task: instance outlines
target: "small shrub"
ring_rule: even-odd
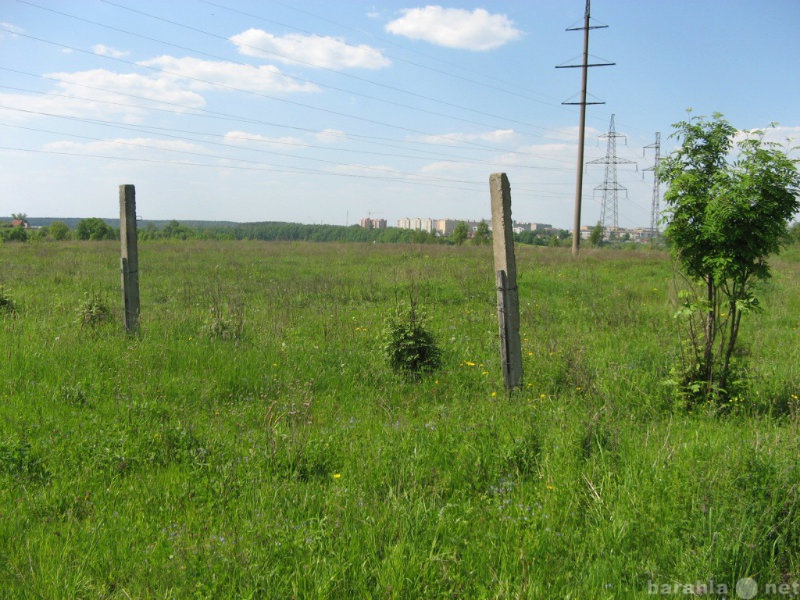
[[[424,315],[416,308],[416,304],[413,300],[408,309],[399,308],[393,318],[389,320],[385,335],[384,352],[392,369],[396,372],[416,376],[436,370],[441,364],[441,351],[437,345],[433,336],[424,326]]]
[[[210,307],[202,327],[202,333],[208,337],[230,340],[239,340],[243,337],[245,324],[244,311],[244,307],[240,304],[228,304],[215,301]]]
[[[83,300],[77,310],[78,318],[78,322],[82,328],[87,326],[93,329],[110,321],[111,311],[101,295],[93,292],[85,292]]]
[[[0,285],[0,315],[5,316],[12,316],[16,314],[16,305],[6,289]]]

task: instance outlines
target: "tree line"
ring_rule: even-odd
[[[268,222],[227,225],[192,226],[173,220],[160,226],[153,222],[147,222],[138,228],[139,239],[143,241],[156,240],[234,240],[397,243],[430,244],[439,243],[460,245],[466,243],[481,245],[491,243],[491,233],[485,221],[471,236],[466,222],[460,222],[449,236],[441,236],[429,232],[391,227],[383,229],[370,229],[355,225],[348,226],[278,222]],[[119,230],[100,218],[93,217],[79,220],[75,226],[71,227],[63,221],[56,220],[43,227],[30,228],[25,220],[0,221],[0,240],[6,242],[81,240],[95,241],[119,239]],[[553,232],[536,232],[528,231],[515,234],[517,243],[545,246],[559,245],[570,236],[567,230],[557,230]]]
[[[276,222],[251,223],[232,225],[192,226],[173,220],[160,226],[153,222],[147,222],[137,230],[141,241],[158,240],[237,240],[394,243],[410,243],[419,244],[440,243],[460,245],[466,243],[479,245],[491,243],[491,234],[486,223],[471,235],[466,222],[460,222],[450,236],[441,236],[427,232],[396,228],[368,229],[356,225],[346,226]],[[0,241],[5,242],[84,240],[94,241],[119,239],[119,229],[97,217],[78,220],[75,226],[71,227],[63,221],[53,221],[46,226],[34,228],[27,227],[27,222],[23,219],[23,225],[11,225],[21,220],[0,221]],[[542,231],[525,231],[514,234],[514,241],[521,244],[552,247],[569,245],[570,234],[568,230],[557,229]],[[800,221],[790,228],[790,242],[800,244]]]

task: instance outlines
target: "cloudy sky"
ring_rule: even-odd
[[[32,217],[118,217],[118,185],[136,184],[138,214],[146,219],[264,221],[351,224],[368,215],[395,223],[400,217],[489,218],[489,174],[503,171],[510,177],[514,218],[571,228],[577,154],[578,107],[561,103],[579,100],[580,70],[553,67],[581,62],[582,33],[565,29],[582,26],[583,0],[499,0],[425,5],[393,0],[174,0],[0,0],[0,218],[21,211]],[[591,24],[609,26],[591,31],[591,58],[616,65],[589,70],[589,100],[606,102],[587,108],[586,162],[602,160],[608,147],[604,135],[614,114],[618,158],[618,183],[628,189],[617,196],[621,227],[649,226],[652,189],[655,132],[662,133],[662,154],[672,149],[671,125],[687,115],[720,112],[742,130],[778,124],[769,136],[800,145],[800,79],[796,63],[800,53],[800,2],[794,0],[594,0]],[[585,166],[582,222],[590,226],[600,219],[605,165],[596,163]]]

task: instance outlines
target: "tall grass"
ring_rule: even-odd
[[[712,580],[731,589],[740,578],[751,577],[761,584],[797,581],[800,538],[797,399],[800,293],[796,255],[776,262],[774,279],[763,291],[764,312],[744,324],[748,384],[741,398],[724,411],[702,406],[689,413],[675,406],[667,381],[679,347],[670,260],[660,252],[595,251],[573,262],[568,250],[518,247],[525,387],[509,397],[501,385],[491,249],[474,247],[192,241],[147,243],[140,245],[141,332],[133,338],[122,333],[117,243],[8,244],[0,246],[0,285],[16,310],[0,317],[0,583],[3,598],[595,598],[650,597],[685,597],[687,587]],[[380,352],[385,321],[414,293],[443,352],[439,370],[416,380],[395,375]],[[112,318],[90,327],[80,325],[86,294],[106,301]]]

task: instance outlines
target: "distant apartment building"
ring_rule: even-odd
[[[435,230],[438,235],[443,236],[448,236],[452,233],[459,221],[452,219],[438,219],[435,223]]]
[[[366,217],[360,220],[360,225],[362,228],[373,229],[387,229],[387,223],[386,219],[382,219]]]
[[[427,233],[434,233],[435,229],[434,220],[430,218],[421,218],[418,217],[414,218],[402,218],[397,220],[397,227],[403,229],[409,229],[417,231],[423,231]]]
[[[445,237],[450,236],[460,222],[466,223],[468,227],[469,235],[472,236],[482,222],[486,222],[491,232],[492,226],[491,220],[485,219],[479,220],[453,219],[407,218],[398,219],[397,224],[397,228],[423,231]],[[553,231],[552,225],[541,223],[521,223],[513,222],[512,226],[515,233],[520,233],[528,231],[547,232]]]

